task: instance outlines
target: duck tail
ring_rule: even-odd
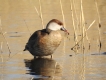
[[[26,51],[27,49],[26,48],[22,51]]]
[[[27,45],[26,43],[25,49],[23,51],[29,50],[28,49]]]

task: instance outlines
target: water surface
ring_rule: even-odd
[[[101,26],[101,28],[98,28],[98,23],[99,23],[96,6],[94,1],[90,0],[83,1],[82,0],[85,23],[86,21],[85,28],[87,29],[91,23],[95,20],[95,22],[92,26],[87,32],[88,38],[90,42],[90,46],[89,48],[89,43],[85,37],[84,39],[84,43],[81,41],[79,45],[79,49],[77,50],[71,50],[71,48],[75,45],[74,34],[73,22],[72,17],[71,4],[70,0],[62,0],[62,10],[61,10],[60,1],[58,0],[53,1],[51,0],[45,0],[47,1],[40,0],[40,5],[38,0],[0,0],[0,15],[1,23],[0,27],[2,27],[0,34],[1,55],[0,58],[0,80],[106,80],[106,29],[105,24],[106,18],[106,4],[105,6],[106,1],[104,0],[96,0],[98,8]],[[44,27],[45,27],[49,20],[55,18],[60,20],[63,21],[63,18],[62,11],[63,10],[65,20],[64,24],[70,34],[69,36],[64,38],[57,50],[53,53],[53,57],[51,60],[50,56],[43,58],[34,59],[34,57],[28,52],[23,52],[24,47],[28,40],[28,39],[33,32]],[[80,20],[80,1],[78,0],[73,0],[74,5],[73,6],[75,7],[74,16],[75,26],[77,26],[77,24]],[[81,38],[81,34],[79,30],[81,28],[77,27],[77,31],[78,37],[78,42]],[[39,16],[40,12],[41,14],[42,13],[43,24],[42,25],[42,21]],[[82,48],[82,44],[84,44],[84,49]],[[3,36],[2,33],[6,33]],[[99,39],[101,42],[101,47],[100,44]],[[41,7],[41,13],[40,11],[40,6]],[[100,31],[100,36],[99,33],[99,29]]]

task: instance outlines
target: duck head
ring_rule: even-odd
[[[69,34],[69,33],[64,27],[62,22],[56,19],[51,19],[53,20],[50,20],[46,27],[46,31],[49,33],[52,31],[56,31],[60,30],[65,32]]]

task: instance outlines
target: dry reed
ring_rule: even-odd
[[[44,26],[43,17],[42,11],[41,2],[40,0],[39,1],[40,13],[38,10],[36,6],[34,6],[34,8],[38,16],[41,20],[42,26],[44,30]],[[32,6],[32,3],[31,4]]]
[[[60,5],[62,17],[64,25],[64,27],[66,27],[65,20],[64,11],[63,13],[63,8],[62,1],[60,0]],[[63,52],[65,56],[65,44],[66,46],[65,41],[66,39],[64,37],[64,39],[63,43],[64,41],[63,46]],[[62,66],[64,62],[64,61],[63,59]],[[55,67],[57,65],[56,63]]]
[[[29,35],[32,35],[30,31],[28,26],[27,25],[26,21],[24,19],[24,21],[29,33],[31,34]]]
[[[94,24],[95,20],[89,25],[90,26],[86,29],[85,30],[86,35],[85,33],[86,37],[86,38],[89,44],[89,51],[91,46],[90,41],[87,35],[87,32],[93,24]]]
[[[72,17],[73,24],[74,32],[74,40],[76,45],[78,42],[77,33],[74,20],[74,16],[73,11],[74,11],[72,6],[72,2],[70,0],[71,5]]]
[[[70,49],[74,50],[72,49],[75,48],[82,40],[82,39],[86,37],[86,35],[84,35],[83,38],[80,39],[76,45],[73,45],[75,46]],[[95,22],[95,20],[94,20],[85,31],[86,33],[88,31]]]
[[[1,51],[1,53],[0,58],[1,56],[1,60],[3,63],[3,52],[2,48],[3,42],[1,42],[1,47],[0,45]]]
[[[44,26],[43,17],[42,11],[41,2],[40,0],[39,1],[40,12],[38,12],[38,10],[35,5],[34,8],[37,13],[37,14],[41,20],[42,26],[44,30]]]
[[[9,61],[11,59],[16,55],[21,52],[24,52],[22,50],[18,52],[9,57],[5,62]]]
[[[43,30],[44,28],[43,17],[42,12],[41,1],[39,0],[40,12],[40,16],[42,24]]]
[[[73,48],[75,48],[79,44],[80,41],[82,41],[83,42],[82,45],[84,47],[84,40],[83,38],[85,34],[85,24],[84,23],[85,23],[85,20],[84,20],[84,13],[83,12],[82,0],[81,0],[81,6],[80,6],[80,21],[79,22],[80,22],[80,26],[79,26],[80,27],[80,31],[82,33],[82,39],[80,41],[79,42],[77,37],[77,30],[75,26],[75,22],[74,21],[76,20],[74,19],[74,14],[73,14],[73,11],[75,11],[75,15],[78,15],[76,14],[76,10],[74,5],[75,5],[74,1],[72,0],[72,2],[70,1],[71,2],[72,20],[73,21],[73,28],[74,28],[74,39],[75,39],[75,42],[76,43],[75,46],[73,48],[71,48],[73,50]],[[77,22],[77,27],[78,27],[78,22]],[[72,5],[73,5],[73,6]],[[74,6],[74,7],[73,7]],[[82,32],[81,31],[82,31]]]
[[[96,0],[94,0],[95,2],[96,10],[97,10],[98,22],[98,27],[99,39],[99,48],[101,49],[102,44],[101,43],[101,24],[99,12],[98,8],[98,4]]]
[[[6,42],[9,52],[9,58],[11,53],[11,52],[8,41],[5,36],[3,32],[1,20],[1,15],[0,18],[0,31],[2,35]]]
[[[63,8],[62,1],[60,0],[60,4],[62,16],[63,21],[64,25],[64,27],[66,27],[65,20],[64,11],[63,13]],[[64,39],[64,44],[63,48],[64,50],[63,50],[65,54],[65,38]]]
[[[38,10],[36,6],[34,6],[34,8],[38,16],[41,20],[42,25],[43,29],[44,29],[43,16],[42,12],[41,1],[39,0],[39,1],[40,13]]]
[[[79,22],[76,10],[75,1],[76,0],[72,0],[73,5],[73,9],[72,12],[74,9],[76,20],[77,25],[76,29],[80,29],[78,28]]]
[[[80,34],[82,34],[82,38],[80,40],[78,40],[77,41],[75,40],[76,44],[74,45],[74,47],[71,48],[73,51],[76,46],[79,46],[79,44],[80,42],[83,42],[81,43],[82,46],[81,45],[82,49],[85,49],[85,42],[84,39],[86,37],[87,40],[89,44],[89,48],[90,48],[90,40],[89,41],[88,34],[87,33],[88,30],[91,28],[91,26],[95,23],[95,20],[88,27],[87,29],[85,28],[87,26],[85,25],[84,11],[83,11],[83,4],[82,4],[82,0],[80,1],[81,3],[80,3],[80,20],[79,20],[79,24],[81,25],[79,27],[80,27],[80,30],[79,30]],[[74,0],[72,0],[72,2],[70,1],[71,2],[72,20],[73,20],[74,33],[75,35],[74,36],[77,36],[78,33],[77,33],[78,32],[76,28],[74,20],[75,21],[75,18],[73,13],[73,11],[75,11],[74,13],[75,13],[75,15],[78,20],[78,18],[77,18],[76,9],[75,9],[76,7],[75,7],[75,1]],[[78,26],[78,22],[77,22],[77,26]],[[72,5],[74,5],[72,6]],[[75,38],[76,39],[76,38]],[[78,39],[78,38],[77,38]],[[79,47],[78,48],[79,48]]]
[[[36,10],[37,14],[41,20],[41,16],[38,11],[36,7],[37,6],[34,6],[35,10]]]
[[[81,20],[81,24],[80,22],[82,29],[82,49],[85,49],[84,38],[83,38],[85,35],[85,22],[83,9],[82,0],[81,1],[81,13],[80,11],[81,15],[80,13]],[[86,34],[86,36],[87,36],[87,35]]]

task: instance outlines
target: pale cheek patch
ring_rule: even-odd
[[[48,27],[50,30],[55,30],[53,31],[60,30],[62,26],[61,26],[56,23],[50,23]]]

